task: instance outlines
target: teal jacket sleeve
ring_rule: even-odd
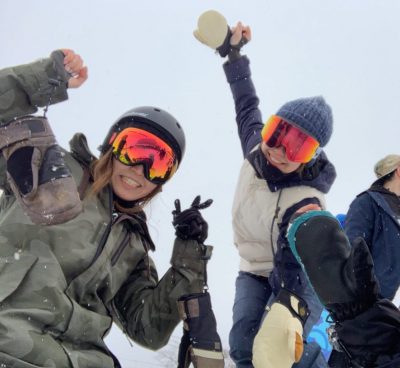
[[[49,104],[54,104],[68,99],[67,91],[68,75],[64,68],[63,61],[64,56],[61,50],[53,52],[51,56],[31,63],[8,68],[0,70],[0,125],[4,125],[14,118],[35,113],[39,107],[43,107]]]

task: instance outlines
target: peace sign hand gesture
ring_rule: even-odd
[[[209,199],[202,203],[200,195],[196,196],[191,205],[188,209],[181,211],[180,199],[175,199],[175,210],[172,211],[173,217],[173,224],[176,231],[175,233],[178,238],[185,240],[189,239],[196,240],[202,245],[207,238],[208,234],[208,225],[199,211],[206,208],[212,204],[213,200]]]

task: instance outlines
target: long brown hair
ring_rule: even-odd
[[[92,162],[91,167],[91,174],[93,179],[93,183],[90,190],[89,195],[98,195],[109,183],[110,185],[113,169],[113,158],[112,149],[110,149],[105,153],[98,159]],[[143,209],[156,195],[162,191],[162,185],[158,185],[152,192],[145,197],[137,201],[134,207],[130,208],[126,208],[115,202],[115,207],[120,211],[125,213],[132,214],[143,211]]]

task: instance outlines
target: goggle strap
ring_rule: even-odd
[[[305,163],[307,167],[309,167],[313,165],[317,159],[318,157],[322,152],[322,148],[320,147],[318,147],[314,155],[309,162]]]
[[[125,138],[121,139],[121,140],[117,148],[116,153],[121,154],[123,148],[126,142],[126,139]]]

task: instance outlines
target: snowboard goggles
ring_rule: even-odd
[[[144,168],[144,177],[155,184],[163,184],[174,174],[177,169],[178,163],[177,159],[171,147],[161,139],[155,135],[142,129],[129,127],[124,129],[120,132],[113,134],[110,140],[114,156],[122,163],[129,166],[133,166],[142,164]]]
[[[314,157],[319,147],[319,143],[316,139],[305,133],[299,128],[284,120],[280,116],[272,115],[264,126],[261,133],[263,141],[270,147],[274,148],[282,146],[285,147],[287,159],[293,162],[307,163]]]

